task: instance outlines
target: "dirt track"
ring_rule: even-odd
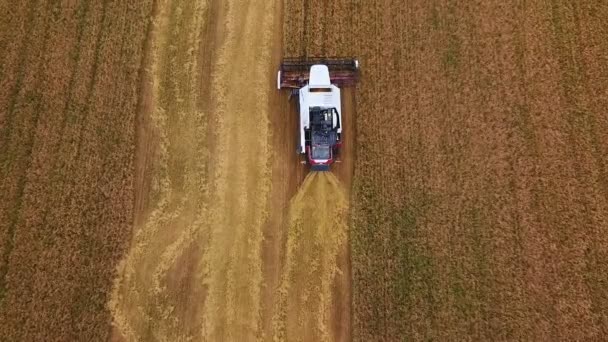
[[[212,1],[199,8],[185,1],[160,2],[153,35],[149,125],[139,133],[139,181],[137,226],[129,255],[120,266],[111,305],[117,326],[115,340],[175,340],[187,338],[209,341],[224,340],[237,341],[268,340],[314,328],[300,325],[295,317],[311,323],[324,339],[348,340],[350,332],[350,269],[346,238],[346,216],[333,213],[332,206],[346,210],[353,163],[346,162],[335,169],[342,182],[322,176],[310,178],[304,193],[297,196],[288,216],[290,199],[295,196],[307,172],[294,153],[297,118],[294,105],[274,89],[276,68],[281,57],[281,4],[269,2]],[[291,283],[290,276],[306,271],[305,255],[291,255],[288,246],[303,246],[323,247],[322,271],[311,273],[307,284]],[[322,289],[322,301],[306,306],[294,306],[302,292]],[[317,199],[329,204],[318,212],[301,217],[301,207],[309,208]],[[293,233],[296,220],[308,228],[302,239]],[[348,159],[352,151],[352,136],[348,136],[344,158]],[[352,101],[348,93],[345,110],[350,110]],[[326,225],[339,219],[342,225]]]

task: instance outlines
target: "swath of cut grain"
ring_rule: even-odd
[[[209,192],[208,177],[205,171],[209,154],[204,145],[207,128],[206,123],[208,114],[197,108],[200,87],[197,72],[200,68],[196,54],[189,53],[200,43],[202,29],[206,19],[206,3],[160,2],[154,24],[151,67],[153,112],[143,114],[149,115],[153,126],[158,135],[158,148],[151,166],[153,179],[150,193],[144,193],[140,196],[150,196],[148,216],[143,218],[141,227],[136,227],[131,249],[119,268],[121,275],[116,279],[114,293],[110,304],[119,333],[129,341],[154,338],[158,340],[191,338],[200,335],[201,306],[204,300],[204,288],[196,274],[200,268],[199,254],[206,244],[204,237],[206,207],[205,202]],[[185,289],[186,300],[174,293],[178,288]],[[174,270],[178,261],[186,271]],[[190,258],[181,258],[187,252],[195,254]]]
[[[253,340],[257,337],[260,311],[262,225],[267,215],[265,208],[270,179],[268,171],[268,94],[271,33],[274,22],[274,5],[271,1],[259,7],[256,2],[200,3],[178,1],[162,3],[157,20],[154,47],[153,86],[154,110],[152,117],[160,138],[149,211],[137,231],[129,254],[120,267],[122,276],[116,280],[115,292],[111,305],[119,332],[128,340],[156,339],[163,340]]]
[[[347,235],[347,215],[348,201],[343,187],[332,173],[312,173],[307,176],[295,197],[290,201],[286,257],[279,293],[279,302],[274,318],[275,340],[300,341],[328,341],[333,339],[331,332],[331,308],[334,303],[332,288],[334,278],[340,271],[337,267],[337,259],[339,251],[343,250]]]
[[[206,268],[204,281],[209,290],[204,309],[206,319],[203,323],[203,338],[209,340],[254,340],[259,334],[259,317],[262,280],[261,251],[263,225],[268,215],[266,201],[270,185],[268,134],[269,73],[271,53],[270,47],[274,25],[275,4],[271,2],[260,4],[254,1],[244,2],[233,1],[228,4],[225,23],[225,42],[218,56],[213,87],[217,102],[216,125],[218,132],[218,159],[213,171],[216,189],[213,197],[209,220],[211,224],[210,237],[212,243],[202,258]]]

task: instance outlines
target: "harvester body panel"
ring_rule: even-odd
[[[310,84],[303,87],[299,91],[300,127],[300,142],[299,151],[306,154],[308,162],[313,166],[325,165],[329,166],[334,160],[335,149],[339,147],[341,140],[342,127],[341,126],[341,93],[339,88],[329,82],[329,74],[326,66],[312,66],[311,71]]]
[[[298,95],[299,113],[299,130],[298,153],[304,154],[307,162],[311,165],[311,171],[329,171],[329,167],[335,161],[335,157],[342,143],[342,119],[341,92],[339,86],[350,86],[356,83],[358,76],[358,61],[354,59],[317,59],[287,59],[283,61],[277,75],[277,88],[293,88],[292,95]]]

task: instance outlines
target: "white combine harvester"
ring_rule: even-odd
[[[340,87],[354,86],[358,79],[359,64],[356,59],[314,58],[299,59],[284,59],[278,72],[277,83],[277,89],[288,88],[292,89],[292,95],[299,97],[299,139],[297,153],[306,155],[306,160],[311,166],[311,171],[329,171],[330,165],[335,161],[342,143],[342,116]]]

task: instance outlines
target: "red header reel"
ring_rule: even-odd
[[[355,86],[358,80],[359,74],[359,63],[357,59],[351,58],[285,58],[282,62],[278,73],[277,86],[278,89],[285,88],[301,88],[308,84],[310,68],[314,65],[319,64],[326,65],[329,70],[331,83],[339,87],[346,87]]]

